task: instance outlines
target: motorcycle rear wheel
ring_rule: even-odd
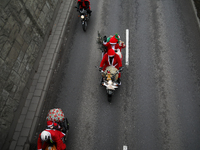
[[[110,94],[108,94],[108,102],[111,103],[112,99],[112,95]]]
[[[57,150],[55,144],[48,144],[46,148],[44,149],[47,150]]]

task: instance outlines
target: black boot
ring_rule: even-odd
[[[89,12],[89,16],[91,16],[92,11],[90,9]]]
[[[121,79],[119,77],[117,81],[118,85],[121,85]]]
[[[103,80],[104,82],[103,77],[101,77],[100,84],[101,86],[103,82]]]

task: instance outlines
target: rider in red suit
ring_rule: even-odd
[[[104,38],[103,45],[107,47],[107,49],[113,49],[117,54],[117,51],[120,51],[121,53],[121,49],[124,48],[125,48],[125,44],[120,42],[119,37],[119,35],[117,34],[115,35],[114,36],[110,38],[109,42],[107,42],[107,37],[105,36]],[[122,57],[123,57],[121,54],[121,59],[122,61]],[[117,38],[115,37],[118,36]]]
[[[107,47],[107,49],[111,49],[111,47],[114,51],[115,50],[119,49],[121,52],[121,49],[126,47],[124,43],[120,43],[119,36],[117,33],[115,36],[114,34],[114,36],[110,38],[109,42],[107,42],[107,38],[105,35],[104,38],[103,45]],[[118,38],[115,37],[118,36]]]
[[[65,135],[65,134],[58,130],[52,129],[47,129],[43,131],[42,131],[39,136],[38,138],[37,145],[37,149],[40,150],[45,149],[48,144],[48,142],[55,143],[56,143],[56,146],[57,150],[64,150],[66,149],[66,145],[64,144],[62,139]],[[44,142],[43,146],[42,143],[42,142]]]
[[[100,64],[100,72],[101,70],[105,71],[108,66],[113,66],[119,70],[121,67],[122,69],[122,62],[119,56],[120,55],[117,55],[113,49],[109,49],[107,53],[104,55],[102,60]],[[118,79],[118,83],[120,83],[121,72],[120,74],[119,72]]]
[[[77,11],[78,11],[83,8],[87,10],[88,14],[91,15],[91,11],[92,13],[90,6],[90,1],[88,0],[78,0],[77,3]]]
[[[47,129],[54,129],[61,130],[61,126],[57,123],[52,121],[47,121]]]
[[[113,37],[111,37],[109,42],[107,42],[107,37],[104,37],[103,45],[107,47],[107,49],[111,49],[115,50],[120,48],[119,43],[118,45],[118,41],[115,37],[114,35]]]

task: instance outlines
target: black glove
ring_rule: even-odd
[[[80,10],[78,7],[77,9],[78,13]]]
[[[107,43],[107,37],[105,36],[103,38],[105,43],[106,41]]]
[[[102,67],[99,67],[99,71],[101,72],[102,71]]]
[[[123,69],[123,67],[119,67],[119,71],[120,73]]]

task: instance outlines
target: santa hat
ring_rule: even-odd
[[[117,44],[118,41],[115,37],[114,35],[111,39],[110,37],[110,44]]]
[[[53,126],[53,122],[51,121],[47,121],[47,127],[49,127]]]
[[[110,56],[111,57],[115,55],[115,51],[113,49],[109,49],[107,53],[109,57]]]

